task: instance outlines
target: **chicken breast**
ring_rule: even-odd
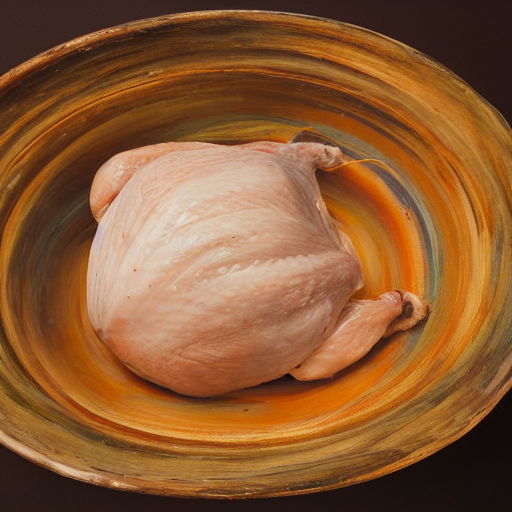
[[[139,376],[183,394],[206,397],[254,386],[291,372],[296,378],[306,380],[327,377],[363,356],[383,335],[411,326],[426,315],[427,304],[411,294],[390,292],[373,301],[349,301],[352,294],[364,285],[361,266],[349,238],[335,230],[320,194],[314,171],[334,167],[344,161],[341,149],[314,142],[290,144],[259,142],[234,147],[202,143],[170,143],[148,146],[116,155],[98,170],[91,189],[90,206],[99,224],[90,252],[87,289],[89,317],[99,337]]]

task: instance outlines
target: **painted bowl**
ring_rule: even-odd
[[[304,16],[263,12],[211,10],[139,21],[75,39],[34,58],[0,78],[0,219],[1,227],[0,278],[0,441],[17,453],[64,475],[101,485],[158,494],[230,498],[285,495],[329,489],[367,480],[411,464],[459,438],[489,412],[510,386],[512,313],[511,240],[512,216],[511,172],[512,146],[510,129],[498,113],[454,74],[413,49],[374,32],[337,22]],[[85,312],[85,280],[88,252],[96,228],[88,206],[88,190],[97,167],[116,152],[155,142],[197,140],[230,144],[261,139],[287,141],[306,126],[338,142],[352,158],[377,158],[384,164],[354,164],[337,173],[317,176],[334,221],[350,235],[361,257],[367,281],[360,298],[401,286],[427,298],[432,314],[423,326],[380,343],[366,358],[329,380],[304,383],[287,378],[213,399],[183,397],[134,377],[96,338]]]

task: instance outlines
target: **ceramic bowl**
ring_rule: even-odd
[[[143,20],[84,36],[37,56],[0,78],[0,235],[0,441],[19,454],[64,475],[101,485],[156,494],[231,498],[284,495],[330,489],[374,478],[418,461],[461,436],[485,416],[510,387],[512,304],[511,254],[512,200],[510,177],[512,146],[510,129],[498,113],[454,74],[411,48],[369,30],[329,20],[281,13],[211,10]],[[88,190],[97,167],[116,152],[156,142],[197,140],[229,144],[262,139],[287,141],[303,128],[311,128],[338,142],[351,158],[377,158],[385,164],[355,164],[336,173],[319,174],[320,187],[336,224],[350,235],[362,260],[367,283],[359,298],[399,287],[416,292],[431,302],[431,315],[422,326],[379,343],[367,357],[329,380],[306,383],[287,378],[213,399],[187,398],[145,382],[123,367],[96,337],[88,321],[85,305],[85,280],[89,247],[96,227],[88,206]]]

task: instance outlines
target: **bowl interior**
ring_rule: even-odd
[[[510,133],[500,117],[460,80],[413,50],[369,31],[325,20],[280,14],[209,12],[149,20],[89,36],[40,57],[4,78],[0,98],[4,111],[0,202],[2,231],[0,310],[3,328],[1,374],[5,389],[4,414],[10,417],[3,434],[21,440],[26,455],[69,475],[100,483],[160,493],[234,496],[282,494],[340,486],[390,471],[422,457],[459,436],[488,411],[506,389],[510,349],[504,341],[511,328],[510,301],[510,199],[505,161],[511,156]],[[336,173],[317,173],[321,189],[335,223],[351,237],[362,260],[367,285],[357,295],[368,298],[397,287],[411,290],[428,299],[433,310],[425,325],[381,342],[366,358],[329,380],[303,384],[287,378],[213,399],[187,398],[141,380],[124,368],[96,337],[88,321],[85,303],[87,256],[96,226],[88,207],[88,190],[97,167],[116,152],[156,142],[196,140],[231,144],[255,140],[286,141],[307,126],[336,140],[352,158],[378,158],[388,165],[355,164]]]

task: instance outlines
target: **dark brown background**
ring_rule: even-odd
[[[512,120],[512,40],[511,35],[512,1],[482,0],[477,4],[466,1],[444,0],[307,0],[204,1],[136,0],[72,1],[0,0],[0,73],[55,45],[83,34],[131,20],[177,12],[210,9],[263,9],[312,14],[364,26],[399,40],[429,55],[454,71],[498,109],[511,124]],[[397,511],[505,511],[510,509],[511,408],[510,393],[488,417],[463,438],[432,456],[408,468],[373,481],[339,490],[297,497],[235,502],[179,499],[131,494],[101,488],[68,479],[41,468],[0,447],[0,509],[7,511],[63,511],[118,510],[151,512],[177,509],[181,511],[247,511],[309,508],[313,510],[332,507],[348,512]]]

